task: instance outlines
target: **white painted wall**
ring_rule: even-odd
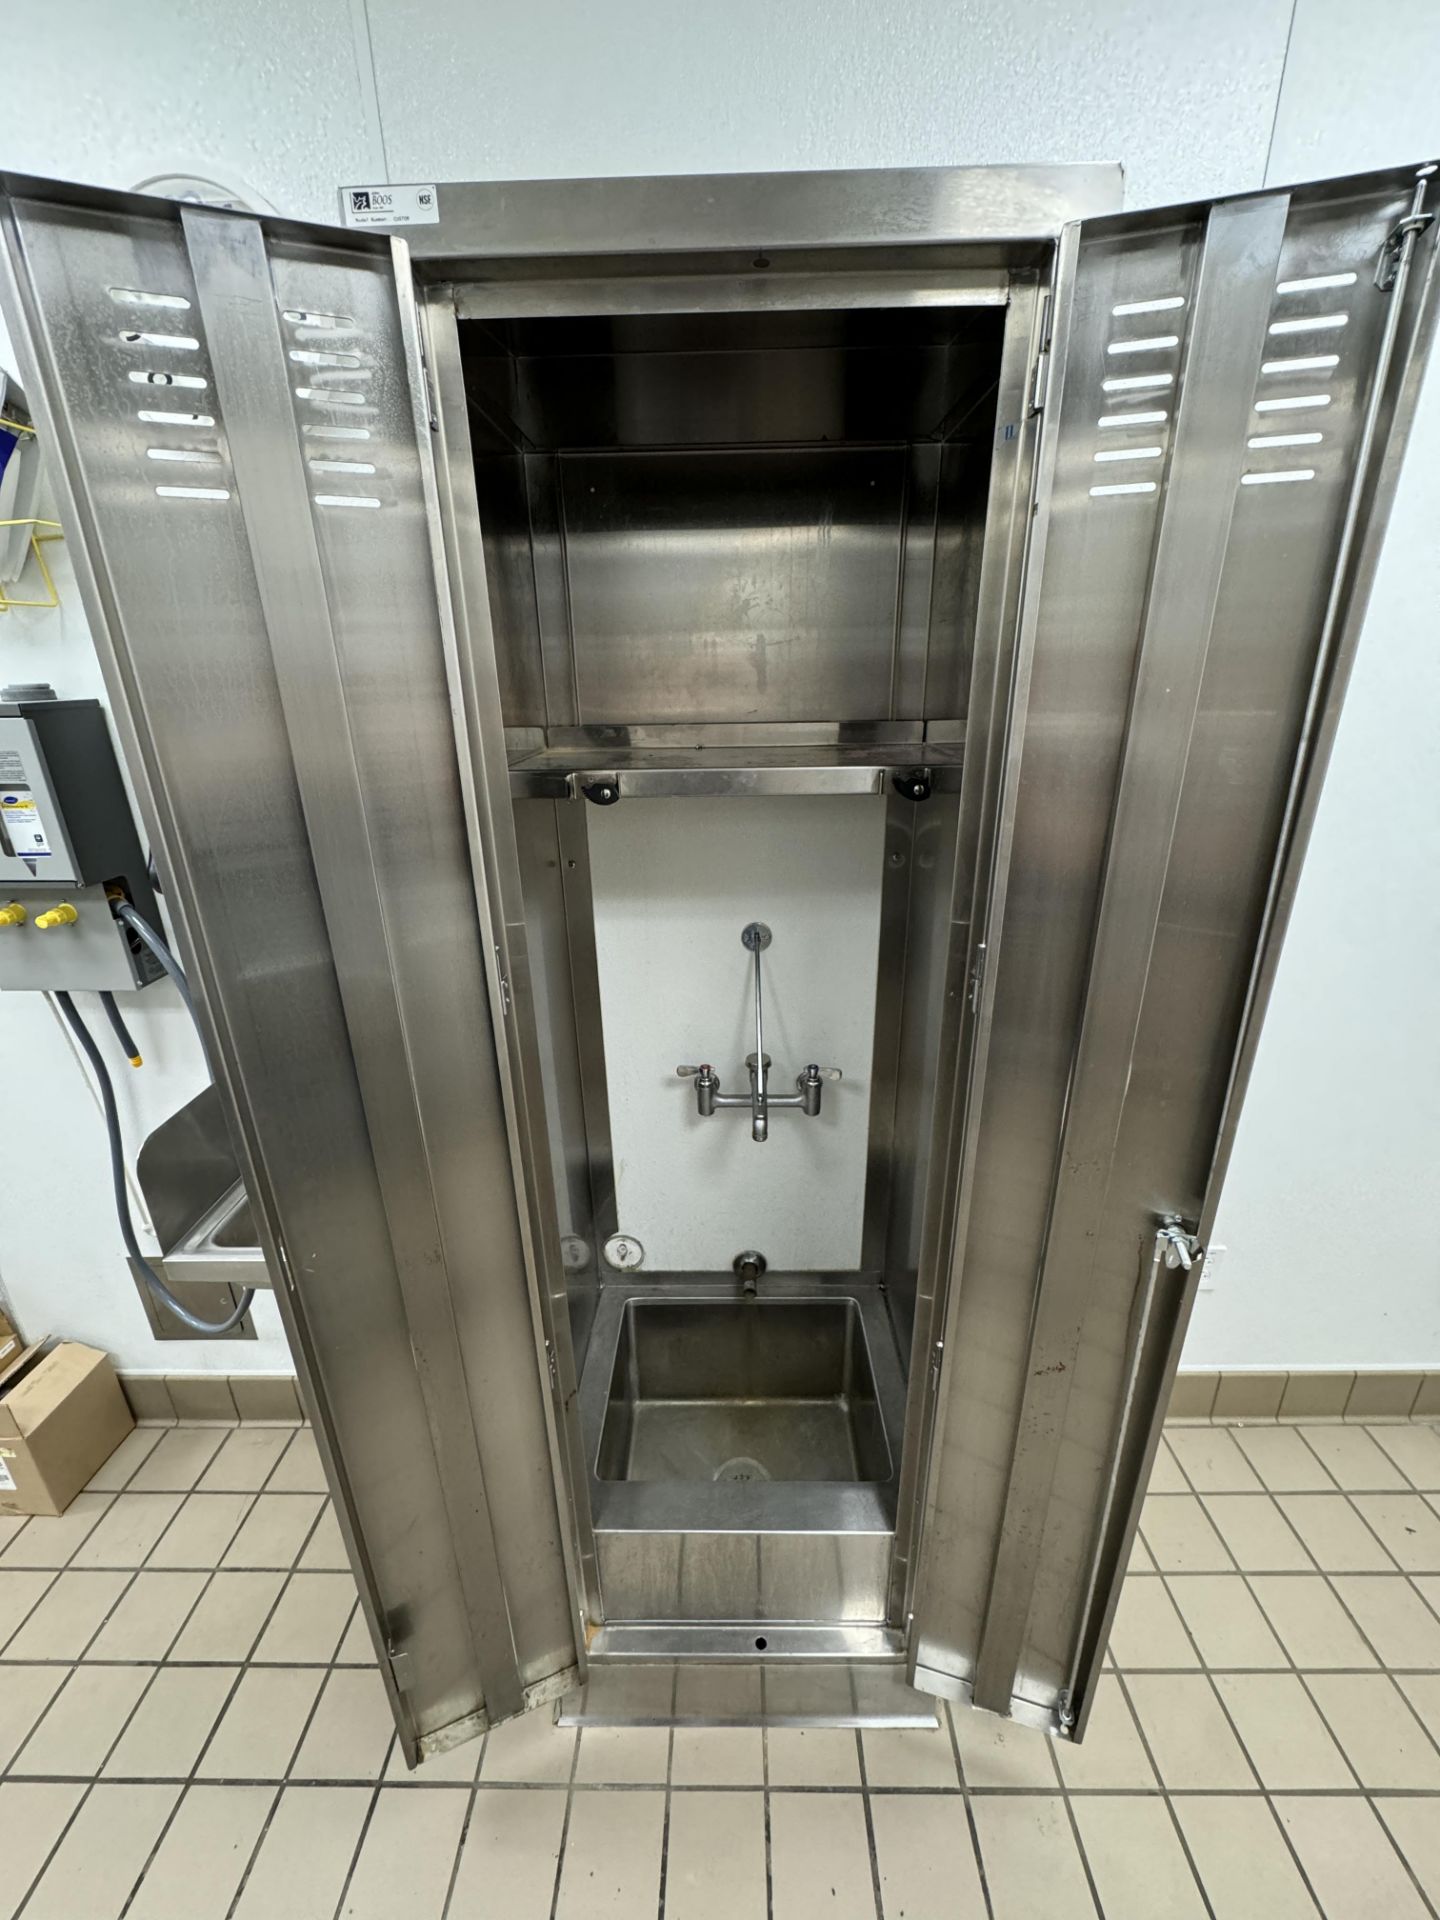
[[[328,219],[343,181],[1120,158],[1132,205],[1174,200],[1421,156],[1440,147],[1440,16],[1417,0],[1294,0],[1265,0],[1203,0],[1189,8],[1104,0],[1079,9],[1056,0],[884,0],[838,7],[826,0],[740,0],[709,10],[630,0],[599,8],[552,0],[501,10],[446,0],[368,0],[246,0],[242,6],[151,0],[142,21],[104,0],[53,0],[26,28],[26,97],[43,105],[8,116],[0,156],[12,168],[124,186],[159,172],[196,171],[257,192],[282,211]],[[1440,859],[1433,526],[1440,511],[1440,403],[1432,380],[1243,1125],[1220,1226],[1231,1255],[1195,1320],[1190,1365],[1440,1365],[1440,1280],[1430,1215],[1440,1157],[1440,976],[1430,895]],[[0,1058],[9,1109],[16,1086],[49,1180],[44,1197],[0,1171],[0,1279],[27,1326],[48,1325],[107,1344],[132,1369],[276,1368],[284,1354],[268,1305],[263,1343],[153,1345],[123,1269],[109,1210],[98,1124],[42,1005],[0,996]],[[62,615],[8,616],[0,625],[0,677],[55,677],[67,692],[91,692],[95,680],[72,583]],[[137,1131],[193,1092],[199,1067],[168,988],[153,989],[134,1018],[141,1046],[158,1067],[125,1088]]]
[[[852,1270],[860,1267],[886,801],[879,796],[657,800],[592,811],[588,825],[618,1222],[642,1242],[650,1271],[725,1271],[742,1249],[759,1249],[773,1270]],[[676,1077],[676,1064],[710,1062],[720,1077],[722,1094],[748,1094],[745,1057],[754,1050],[753,972],[740,930],[755,919],[770,927],[773,940],[762,956],[766,1052],[773,1058],[771,1092],[793,1096],[795,1075],[808,1062],[841,1068],[845,1079],[824,1089],[818,1117],[780,1109],[771,1116],[767,1143],[756,1146],[745,1111],[698,1115],[692,1083]]]

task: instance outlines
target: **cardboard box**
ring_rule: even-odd
[[[23,1350],[0,1375],[0,1514],[59,1515],[131,1429],[135,1423],[112,1365],[104,1352],[73,1342],[41,1343]]]
[[[4,1309],[0,1307],[0,1373],[7,1369],[18,1356],[23,1346],[23,1342],[15,1325]]]

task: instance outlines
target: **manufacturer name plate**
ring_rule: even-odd
[[[437,188],[433,183],[400,185],[348,186],[340,190],[341,223],[348,228],[400,228],[421,224],[436,224],[439,220]]]

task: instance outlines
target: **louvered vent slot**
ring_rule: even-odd
[[[369,455],[376,430],[365,422],[377,419],[378,411],[372,390],[377,368],[366,350],[362,330],[350,314],[317,309],[290,308],[281,310],[281,319],[290,336],[287,357],[295,377],[294,391],[306,471],[314,506],[327,512],[374,512],[388,503],[385,494],[376,490],[381,470]]]
[[[1183,294],[1163,293],[1116,303],[1111,308],[1112,327],[1105,345],[1101,387],[1103,408],[1096,420],[1097,443],[1091,449],[1092,464],[1099,470],[1088,492],[1094,499],[1119,498],[1156,494],[1159,479],[1141,476],[1158,472],[1165,456],[1173,413],[1181,343],[1180,320],[1187,301]]]
[[[1357,271],[1345,269],[1282,278],[1276,286],[1257,383],[1254,406],[1256,430],[1246,439],[1247,452],[1256,457],[1241,475],[1242,487],[1300,484],[1316,479],[1328,442],[1326,430],[1318,419],[1334,401],[1333,383],[1344,372],[1346,331],[1352,318],[1345,294],[1357,283]]]
[[[180,326],[198,324],[191,297],[162,288],[108,287],[109,298],[128,318],[117,331],[103,330],[119,361],[116,375],[127,391],[132,387],[172,389],[198,400],[174,406],[138,405],[139,395],[128,396],[125,411],[133,424],[135,457],[155,498],[169,502],[224,502],[232,499],[228,458],[218,424],[212,383],[200,335],[179,330],[171,316],[186,315]]]

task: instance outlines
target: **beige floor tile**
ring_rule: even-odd
[[[1167,1437],[1162,1439],[1157,1449],[1147,1490],[1151,1493],[1185,1493],[1192,1490]],[[1173,1438],[1175,1434],[1189,1430],[1174,1429],[1169,1437]]]
[[[1046,1732],[983,1711],[957,1706],[952,1717],[965,1781],[972,1788],[1018,1787],[1040,1790],[1054,1789],[1058,1783],[1054,1759],[1054,1743]]]
[[[455,1793],[412,1793],[400,1788],[386,1788],[377,1797],[346,1894],[338,1910],[337,1920],[441,1920],[467,1809],[466,1795]]]
[[[327,1664],[332,1660],[356,1602],[355,1583],[349,1574],[308,1573],[291,1575],[253,1656],[258,1663]]]
[[[587,1728],[582,1731],[575,1778],[578,1783],[603,1783],[664,1784],[667,1777],[669,1734],[665,1728],[623,1728]]]
[[[73,1557],[72,1566],[79,1568],[136,1568],[142,1565],[177,1513],[186,1496],[178,1493],[137,1493],[126,1491],[115,1496],[108,1510]]]
[[[1440,1491],[1440,1430],[1429,1424],[1416,1422],[1397,1425],[1377,1425],[1366,1430],[1400,1470],[1411,1485],[1419,1491]]]
[[[352,1612],[335,1657],[336,1663],[348,1665],[377,1665],[375,1649],[363,1611],[357,1603]]]
[[[29,1523],[29,1516],[16,1514],[14,1515],[0,1515],[0,1562],[3,1562],[5,1550],[14,1542]]]
[[[328,1500],[305,1545],[298,1563],[302,1571],[344,1571],[349,1568],[349,1562],[343,1538],[332,1507]]]
[[[454,1886],[448,1920],[550,1920],[567,1795],[561,1790],[518,1792],[481,1786],[476,1793]]]
[[[0,1669],[0,1772],[5,1768],[51,1702],[69,1671],[64,1665],[55,1664],[34,1666],[8,1665]],[[0,1885],[4,1879],[4,1844],[0,1840]]]
[[[1303,1671],[1375,1666],[1375,1658],[1326,1581],[1319,1575],[1252,1575],[1250,1587],[1295,1665]]]
[[[1244,1572],[1310,1571],[1314,1564],[1302,1543],[1270,1495],[1211,1495],[1203,1503],[1238,1567]]]
[[[253,1668],[245,1673],[195,1771],[200,1779],[281,1780],[287,1772],[325,1675],[318,1669]]]
[[[766,1736],[770,1787],[827,1786],[859,1786],[861,1778],[855,1733],[841,1729],[788,1729],[768,1729]]]
[[[1289,1427],[1254,1426],[1232,1428],[1232,1437],[1265,1487],[1274,1492],[1316,1492],[1333,1490],[1335,1484],[1325,1467],[1300,1433]]]
[[[1278,1495],[1278,1504],[1322,1571],[1338,1573],[1393,1571],[1394,1563],[1346,1496],[1337,1494]]]
[[[225,1920],[277,1793],[276,1787],[196,1786],[187,1791],[124,1920]]]
[[[124,1571],[67,1571],[56,1576],[5,1648],[6,1660],[77,1659],[124,1592],[132,1576]],[[11,1579],[49,1581],[49,1574],[16,1572]]]
[[[1157,1566],[1164,1572],[1218,1572],[1231,1570],[1232,1563],[1223,1543],[1195,1495],[1150,1495],[1144,1501],[1140,1525],[1146,1544]]]
[[[380,1777],[394,1732],[394,1721],[378,1671],[335,1669],[329,1675],[291,1771],[292,1780],[373,1780]]]
[[[1440,1792],[1440,1754],[1390,1676],[1379,1674],[1316,1674],[1309,1679],[1310,1690],[1361,1782],[1367,1789]]]
[[[771,1874],[775,1920],[870,1920],[874,1920],[876,1908],[863,1796],[840,1793],[820,1795],[782,1793],[770,1795]]]
[[[147,1564],[153,1568],[194,1568],[213,1569],[221,1564],[221,1558],[243,1521],[253,1496],[242,1494],[195,1494],[189,1495],[150,1555]]]
[[[1397,1683],[1436,1744],[1440,1747],[1440,1674],[1403,1674],[1397,1677]]]
[[[26,1782],[0,1784],[0,1920],[12,1920],[86,1790],[81,1782]]]
[[[429,1787],[440,1785],[470,1786],[474,1783],[483,1745],[483,1740],[477,1736],[441,1753],[424,1755],[414,1770],[408,1770],[398,1740],[390,1748],[384,1776],[387,1785]]]
[[[1440,1620],[1406,1578],[1355,1575],[1334,1577],[1333,1586],[1384,1665],[1394,1670],[1440,1670]],[[1354,1661],[1346,1665],[1374,1664],[1368,1661]]]
[[[327,1486],[313,1431],[306,1426],[294,1431],[288,1445],[266,1484],[268,1492],[326,1493]]]
[[[672,1757],[672,1782],[679,1786],[759,1786],[764,1784],[763,1734],[759,1728],[717,1728],[677,1727],[674,1734]]]
[[[1327,1920],[1422,1920],[1426,1910],[1377,1815],[1363,1798],[1281,1797],[1274,1803]]]
[[[1190,1488],[1199,1493],[1239,1493],[1260,1491],[1263,1484],[1229,1428],[1196,1426],[1176,1429],[1167,1438]],[[1157,1491],[1152,1481],[1151,1491]]]
[[[111,1778],[183,1779],[189,1776],[237,1677],[238,1669],[223,1667],[170,1667],[159,1670],[104,1766],[104,1775]]]
[[[1440,1799],[1408,1796],[1403,1798],[1384,1798],[1373,1801],[1376,1810],[1433,1906],[1440,1907]]]
[[[1268,1804],[1254,1796],[1176,1796],[1172,1802],[1216,1920],[1318,1920],[1317,1910]]]
[[[58,1517],[36,1516],[21,1528],[0,1559],[3,1567],[64,1568],[94,1530],[115,1497],[110,1493],[94,1491],[77,1494],[64,1514]]]
[[[1077,1745],[1069,1741],[1055,1741],[1053,1753],[1066,1787],[1073,1789],[1154,1789],[1156,1782],[1137,1727],[1118,1679],[1109,1674],[1101,1676],[1084,1741]]]
[[[278,1572],[221,1571],[215,1574],[199,1599],[172,1650],[171,1658],[186,1661],[240,1662],[249,1657],[285,1583],[285,1574]]]
[[[1356,1494],[1354,1505],[1364,1520],[1383,1544],[1395,1563],[1409,1573],[1440,1572],[1440,1516],[1429,1503],[1418,1495],[1391,1494]]]
[[[1207,1920],[1205,1904],[1165,1801],[1157,1796],[1105,1795],[1076,1797],[1072,1807],[1105,1920]]]
[[[951,1795],[881,1795],[872,1799],[871,1808],[884,1920],[986,1920],[986,1908],[965,1809]],[[714,1920],[723,1920],[717,1909]]]
[[[260,1494],[224,1555],[222,1565],[228,1568],[292,1568],[323,1504],[320,1495]],[[256,1429],[257,1432],[274,1433],[274,1429]]]
[[[671,1804],[663,1920],[767,1920],[764,1803],[761,1794],[692,1792],[673,1795]],[[922,1920],[918,1910],[911,1920]]]
[[[1126,1682],[1133,1707],[1164,1785],[1175,1791],[1252,1789],[1257,1783],[1206,1675],[1141,1674],[1129,1677]]]
[[[1244,1581],[1237,1575],[1171,1575],[1168,1588],[1208,1668],[1234,1670],[1287,1667],[1288,1659]]]
[[[557,1920],[601,1920],[602,1916],[625,1920],[657,1912],[665,1800],[663,1792],[637,1791],[624,1793],[586,1792],[573,1797],[556,1911]]]
[[[208,1575],[200,1571],[140,1571],[125,1590],[115,1608],[84,1653],[87,1660],[128,1661],[158,1661],[164,1659],[205,1586]]]
[[[1300,1425],[1296,1430],[1317,1455],[1338,1486],[1345,1491],[1405,1489],[1405,1478],[1363,1427],[1337,1425]]]
[[[1215,1676],[1215,1685],[1255,1769],[1266,1789],[1288,1791],[1353,1789],[1354,1776],[1304,1686],[1295,1674],[1223,1674]]]
[[[226,1437],[224,1429],[211,1427],[178,1427],[165,1432],[128,1484],[130,1492],[191,1491]]]
[[[1155,1564],[1138,1530],[1133,1537],[1129,1557],[1126,1568],[1127,1575],[1152,1573],[1156,1571]]]
[[[867,1730],[862,1736],[865,1777],[870,1788],[895,1788],[958,1789],[959,1781],[948,1726],[930,1730],[921,1729]]]
[[[292,1786],[283,1790],[234,1913],[234,1920],[313,1920],[333,1914],[340,1897],[371,1799],[369,1788]]]
[[[1199,1658],[1162,1580],[1157,1577],[1139,1577],[1126,1579],[1110,1635],[1110,1651],[1115,1664],[1124,1671],[1199,1667]]]
[[[202,1475],[198,1484],[201,1491],[260,1491],[266,1484],[295,1434],[289,1428],[240,1427],[230,1433]]]
[[[563,1785],[570,1781],[578,1732],[573,1728],[555,1727],[545,1710],[520,1716],[497,1727],[487,1735],[480,1770],[480,1781]]]
[[[49,1571],[29,1569],[8,1571],[0,1566],[0,1645],[7,1659],[17,1657],[10,1651],[9,1642],[57,1577]]]
[[[180,1793],[176,1786],[99,1783],[86,1796],[24,1910],[24,1920],[110,1920],[117,1919]]]
[[[982,1862],[994,1920],[1095,1920],[1095,1908],[1064,1802],[1059,1795],[980,1795],[972,1803]]]
[[[123,1440],[87,1483],[87,1490],[115,1492],[128,1485],[137,1470],[154,1450],[167,1430],[151,1427],[135,1427]]]
[[[73,1670],[66,1686],[58,1694],[12,1763],[12,1773],[18,1776],[94,1777],[145,1691],[156,1669],[135,1665],[131,1667],[82,1667]]]

